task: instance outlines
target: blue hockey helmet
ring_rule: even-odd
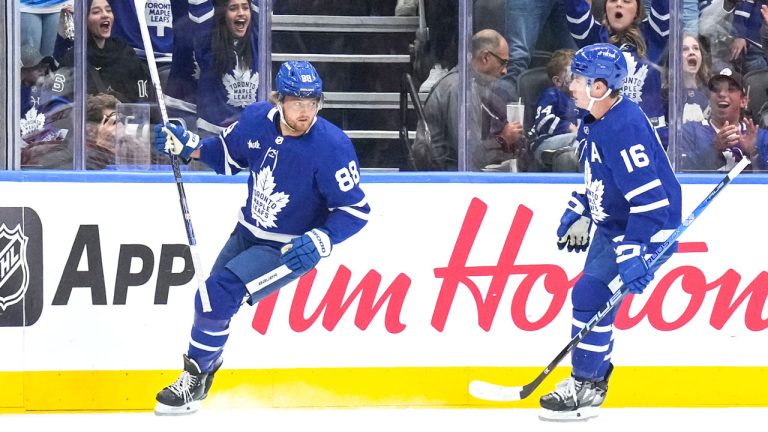
[[[288,96],[292,96],[304,98],[321,98],[322,94],[322,80],[313,65],[307,61],[287,61],[281,65],[276,75],[275,82],[277,92],[281,97]]]
[[[614,90],[618,90],[622,88],[624,80],[628,72],[628,68],[626,60],[623,54],[616,46],[606,43],[598,43],[583,47],[576,52],[571,64],[571,72],[577,75],[585,76],[592,82],[597,79],[601,79],[605,81],[609,89]]]

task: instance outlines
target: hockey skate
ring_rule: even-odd
[[[166,387],[158,393],[156,397],[157,403],[155,407],[155,414],[160,415],[181,415],[194,413],[199,409],[200,401],[206,398],[213,382],[214,375],[221,365],[223,361],[221,357],[216,361],[211,372],[207,373],[203,373],[196,362],[185,354],[183,357],[184,361],[184,369],[179,378],[172,384]]]
[[[614,367],[612,363],[610,363],[607,371],[603,380],[596,382],[595,385],[596,395],[592,405],[596,407],[600,406],[605,400],[607,396],[608,386],[608,382],[612,373]]]
[[[607,380],[604,390],[598,391],[597,383],[593,381],[581,380],[571,377],[558,384],[555,390],[541,397],[540,402],[542,409],[539,416],[542,420],[563,421],[585,420],[597,416],[597,409],[604,400],[607,390]]]

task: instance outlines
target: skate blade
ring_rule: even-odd
[[[154,411],[155,415],[162,416],[170,416],[187,415],[192,414],[198,411],[200,406],[200,401],[193,401],[180,407],[176,407],[163,404],[159,402],[156,405]]]
[[[542,408],[539,414],[539,419],[544,421],[557,422],[574,422],[585,421],[598,416],[598,407],[587,406],[589,407],[584,407],[571,411],[554,411]]]

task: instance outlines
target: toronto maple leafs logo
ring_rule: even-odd
[[[639,104],[642,102],[642,91],[648,72],[648,65],[644,63],[639,63],[637,57],[631,53],[627,52],[623,52],[627,62],[628,72],[623,85],[621,93],[633,101]]]
[[[604,192],[604,185],[602,180],[597,179],[593,179],[589,159],[585,163],[585,177],[586,195],[588,199],[592,218],[596,222],[603,222],[608,216],[608,215],[602,205]]]
[[[252,73],[251,68],[240,68],[239,66],[234,69],[232,74],[227,73],[222,77],[222,82],[227,92],[228,98],[227,103],[232,106],[237,107],[245,107],[257,100],[257,93],[259,81],[259,76],[258,72]]]
[[[40,130],[44,128],[45,122],[45,116],[37,111],[35,107],[29,109],[26,113],[24,118],[20,120],[21,136],[23,137]]]
[[[264,166],[257,174],[252,172],[253,180],[253,194],[251,206],[251,214],[257,225],[266,228],[273,228],[277,227],[276,220],[278,214],[289,202],[290,195],[280,192],[275,192],[276,184],[274,179],[272,166]]]

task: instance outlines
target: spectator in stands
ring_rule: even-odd
[[[93,95],[101,93],[113,94],[119,100],[126,103],[149,102],[154,98],[153,86],[146,64],[140,61],[131,47],[121,39],[112,37],[112,29],[114,18],[110,4],[107,0],[88,0],[87,33],[87,93]],[[74,68],[74,42],[62,34],[58,34],[55,56],[60,62],[61,68]],[[71,13],[71,9],[63,9],[62,14]]]
[[[704,50],[696,37],[690,34],[685,34],[683,38],[682,54],[684,98],[683,123],[690,121],[700,122],[708,118],[710,113],[709,100],[709,92],[707,86],[708,81],[710,77],[710,68],[708,62],[708,56]]]
[[[693,0],[682,0],[682,12],[683,32],[696,35],[698,34],[698,21],[700,4],[711,3],[711,0],[707,1]],[[643,3],[646,9],[646,13],[650,13],[652,2],[651,0],[643,0]]]
[[[666,116],[666,106],[662,99],[662,91],[661,74],[658,66],[666,52],[667,41],[669,32],[669,0],[652,0],[652,13],[648,14],[640,0],[609,0],[605,1],[604,18],[601,24],[594,20],[587,0],[564,0],[570,32],[579,47],[596,43],[607,42],[621,48],[626,58],[629,70],[621,94],[638,103],[648,117],[658,133],[665,148],[667,144],[668,132]]]
[[[40,111],[39,105],[44,82],[46,78],[49,74],[54,62],[53,58],[49,56],[42,56],[36,48],[30,45],[21,46],[21,52],[20,57],[22,65],[21,70],[21,91],[20,95],[21,109],[21,136],[23,137],[42,129],[45,123],[45,117]]]
[[[52,56],[53,54],[61,8],[66,5],[72,5],[72,0],[20,0],[20,7],[21,46],[30,46],[34,48],[44,56]],[[69,26],[73,32],[73,21],[69,20]]]
[[[259,68],[258,35],[253,3],[249,0],[206,0],[189,4],[190,19],[196,24],[194,30],[194,51],[200,70],[197,98],[198,130],[202,136],[217,134],[236,121],[245,107],[256,101],[259,82]]]
[[[187,0],[161,0],[146,2],[145,16],[149,34],[152,44],[155,59],[160,69],[169,67],[172,60],[172,54],[174,39],[172,8],[184,3],[183,7],[186,9]],[[146,56],[135,5],[134,1],[116,1],[111,4],[114,17],[112,36],[123,40],[136,51],[139,58],[146,62]]]
[[[761,30],[761,42],[763,49],[764,54],[768,59],[768,5],[762,5],[760,10],[763,18],[764,23]]]
[[[506,123],[506,111],[504,101],[494,93],[494,82],[506,73],[508,46],[502,35],[493,30],[486,29],[478,32],[472,37],[472,54],[471,65],[473,72],[471,79],[472,87],[469,98],[469,108],[470,114],[467,126],[471,132],[471,136],[467,143],[467,168],[473,171],[479,171],[488,165],[500,163],[513,157],[513,153],[522,138],[523,128],[521,123]],[[453,68],[432,89],[425,103],[426,124],[419,124],[416,139],[413,146],[414,159],[419,170],[457,170],[458,166],[459,121],[458,92],[459,75],[457,69]]]
[[[763,22],[763,18],[760,10],[762,6],[766,4],[766,0],[739,0],[736,4],[733,19],[732,33],[733,38],[730,47],[730,59],[736,69],[743,74],[768,67],[768,62],[760,44],[761,40],[760,35]]]
[[[504,79],[511,89],[516,89],[517,79],[519,75],[529,67],[533,52],[544,28],[554,37],[554,45],[560,48],[576,48],[566,25],[566,18],[563,0],[506,0],[506,28],[505,35],[510,46],[508,72]]]
[[[71,112],[72,108],[71,98],[73,82],[71,69],[59,69],[44,76],[42,87],[34,109],[29,111],[21,121],[22,138],[24,146],[52,141],[61,141],[68,136],[72,126]],[[34,117],[30,111],[35,111]]]
[[[732,27],[733,14],[737,0],[717,0],[713,1],[704,1],[700,2],[699,10],[698,31],[701,42],[711,56],[711,60],[712,70],[719,70],[732,67],[730,60],[731,55]]]
[[[691,34],[684,34],[682,42],[682,56],[681,63],[682,67],[683,105],[682,122],[701,122],[709,117],[709,91],[706,85],[711,75],[710,58],[699,38]],[[662,93],[665,104],[669,105],[670,75],[668,58],[664,58],[663,63],[663,72]]]
[[[529,147],[532,165],[528,167],[528,171],[579,171],[578,158],[575,153],[575,142],[579,112],[571,96],[569,88],[572,76],[569,67],[576,51],[569,49],[562,49],[554,52],[546,68],[548,76],[552,82],[552,86],[544,90],[539,98],[533,125],[534,139],[529,142]],[[542,161],[542,155],[545,151],[548,157]]]
[[[85,139],[86,137],[86,169],[91,170],[103,169],[114,164],[115,156],[116,111],[118,100],[115,96],[107,94],[88,95],[87,105]],[[21,159],[22,168],[29,169],[71,169],[73,161],[72,134],[51,139],[32,141],[27,147],[22,150]]]
[[[174,38],[172,52],[172,61],[166,82],[163,88],[167,107],[170,117],[180,118],[184,119],[188,130],[196,131],[198,78],[199,69],[194,57],[193,31],[196,24],[189,19],[188,1],[171,1]]]
[[[710,99],[711,119],[700,122],[690,122],[683,125],[682,141],[678,149],[679,159],[678,168],[685,171],[728,171],[744,157],[750,158],[754,164],[753,169],[766,170],[766,158],[768,154],[768,131],[758,128],[751,119],[744,115],[748,100],[741,75],[726,69],[710,79],[708,83]]]

